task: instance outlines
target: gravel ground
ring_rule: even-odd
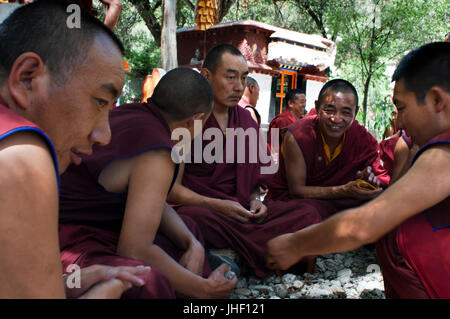
[[[242,276],[239,281],[230,298],[233,299],[309,299],[313,298],[322,299],[385,299],[383,282],[374,247],[366,246],[353,251],[319,256],[316,261],[316,265],[313,274],[298,275],[287,273],[282,276],[282,283],[279,277],[275,275],[261,279],[253,276]]]

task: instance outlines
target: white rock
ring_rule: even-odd
[[[246,278],[241,278],[243,279],[240,279],[236,285],[236,288],[246,288],[247,286],[247,282]]]
[[[379,290],[383,290],[383,285],[379,283],[381,282],[375,281],[360,281],[357,287],[357,291],[361,293],[362,291],[367,290],[373,290],[377,289]]]
[[[288,274],[290,273],[283,275],[283,280],[287,286],[289,286],[293,284],[293,283],[296,279],[296,275],[292,274]]]
[[[281,298],[285,298],[287,297],[289,293],[288,292],[284,286],[280,284],[279,284],[275,286],[275,293]]]
[[[312,297],[317,297],[326,296],[330,295],[330,291],[322,288],[314,287],[309,291],[309,296]]]
[[[273,288],[271,286],[265,285],[255,285],[253,286],[249,286],[249,289],[254,290],[260,291],[259,292],[260,294],[264,294],[268,295],[273,292]]]
[[[350,281],[350,276],[351,278],[352,273],[351,269],[345,268],[339,271],[338,271],[337,275],[337,279],[343,284],[344,284]]]
[[[292,284],[292,285],[294,288],[298,288],[302,287],[303,283],[303,281],[297,280],[295,280]]]

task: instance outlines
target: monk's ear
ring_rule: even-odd
[[[425,97],[425,102],[427,105],[431,105],[436,113],[438,113],[444,110],[447,105],[450,105],[450,94],[447,92],[441,87],[437,86],[432,86],[428,91]]]
[[[206,113],[196,113],[198,114],[194,114],[192,117],[193,121],[198,120],[204,120],[205,114]]]
[[[183,122],[182,126],[186,127],[189,130],[193,130],[195,125],[196,121],[203,121],[203,119],[205,115],[205,113],[197,113],[192,116],[187,118],[188,119],[183,120]]]
[[[207,68],[201,68],[200,73],[209,81],[210,81],[212,76],[212,72]]]
[[[359,110],[359,106],[356,106],[355,109],[354,119],[355,119],[357,115]]]
[[[36,53],[30,52],[25,52],[18,57],[14,62],[11,68],[8,79],[8,88],[11,96],[17,105],[19,107],[25,110],[30,105],[33,98],[33,95],[39,92],[44,79],[43,77],[48,72],[41,58]]]
[[[318,100],[315,101],[315,106],[316,114],[320,114],[319,113],[320,106]]]

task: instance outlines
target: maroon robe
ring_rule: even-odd
[[[355,180],[357,171],[362,170],[371,165],[382,186],[386,187],[390,183],[386,170],[382,168],[378,152],[378,142],[355,120],[347,131],[344,143],[340,153],[330,164],[326,165],[326,157],[321,136],[317,115],[312,115],[292,124],[286,129],[292,133],[296,140],[304,157],[307,171],[306,186],[334,186],[343,185],[351,181]],[[323,220],[339,211],[361,205],[364,201],[348,198],[335,200],[303,199],[295,199],[295,201],[301,201],[303,205],[307,205],[309,214],[320,215]],[[269,187],[269,191],[266,197],[266,201],[294,201],[289,192],[284,159],[281,153],[280,158],[280,166]]]
[[[266,242],[276,236],[297,230],[307,224],[311,224],[320,221],[319,216],[303,216],[302,207],[292,203],[282,203],[268,204],[268,215],[263,224],[257,224],[251,221],[244,223],[207,209],[194,206],[185,206],[177,207],[177,212],[191,217],[199,226],[203,233],[207,246],[217,248],[230,248],[239,253],[257,276],[262,277],[272,275],[272,271],[265,267],[264,246]],[[214,198],[225,199],[236,201],[249,210],[250,195],[253,189],[269,181],[272,176],[265,176],[260,173],[261,163],[252,164],[248,162],[242,164],[228,163],[207,163],[203,160],[202,163],[186,163],[182,182],[184,186],[202,195]],[[240,107],[235,107],[229,109],[229,119],[228,128],[238,128],[259,130],[258,126],[249,113]],[[213,114],[205,123],[203,130],[220,127]],[[224,155],[228,152],[224,141]],[[206,145],[208,141],[203,141],[203,149]]]
[[[271,147],[271,130],[274,128],[284,129],[297,120],[295,116],[290,112],[289,108],[287,108],[283,113],[279,114],[273,118],[269,125],[268,136],[267,140],[269,148]],[[278,149],[273,151],[278,152]]]
[[[387,138],[383,140],[379,143],[379,152],[383,167],[387,170],[389,176],[392,178],[394,167],[395,160],[394,157],[394,153],[396,145],[400,138],[401,138],[405,141],[409,148],[413,147],[412,146],[412,142],[410,138],[406,136],[402,129],[400,136],[394,136]]]
[[[104,147],[95,147],[91,156],[84,157],[81,165],[77,166],[71,165],[61,179],[60,222],[61,259],[64,267],[76,262],[81,268],[93,264],[120,265],[136,266],[144,262],[118,256],[116,250],[125,208],[127,194],[112,193],[104,189],[98,182],[98,178],[102,170],[115,159],[132,157],[150,149],[172,149],[171,132],[166,122],[157,108],[149,98],[148,103],[142,103],[123,105],[110,112],[110,122],[112,135],[110,144]],[[168,280],[157,268],[153,267],[144,287],[133,287],[125,293],[124,297],[137,298],[171,298],[175,296]],[[180,258],[183,252],[176,248],[164,235],[157,233],[155,243],[163,249],[176,260]],[[202,242],[203,240],[195,224],[188,219],[184,219],[193,234]],[[205,275],[210,274],[209,264],[205,264]],[[176,165],[175,173],[172,177],[172,186],[176,177],[178,165]]]
[[[408,219],[393,231],[389,233],[377,242],[377,254],[382,271],[385,285],[386,298],[450,298],[450,196],[436,205]],[[416,159],[433,145],[443,143],[450,143],[450,129],[432,139],[418,151],[413,160],[413,166]]]
[[[51,154],[54,164],[58,187],[59,189],[59,174],[57,157],[52,143],[49,137],[35,124],[22,117],[13,111],[9,109],[5,101],[0,97],[0,140],[17,132],[30,131],[37,133],[46,143]]]

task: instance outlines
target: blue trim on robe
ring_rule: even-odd
[[[5,138],[15,133],[22,131],[31,131],[36,132],[42,137],[43,137],[47,144],[49,148],[54,162],[55,170],[57,181],[58,194],[59,196],[60,188],[60,178],[59,173],[57,156],[53,144],[50,139],[41,129],[35,127],[25,126],[21,126],[23,127],[18,127],[9,131],[6,133],[0,136],[0,140]]]

